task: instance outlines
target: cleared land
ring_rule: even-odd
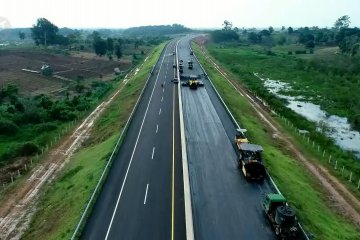
[[[4,50],[0,52],[0,87],[9,84],[9,83],[17,85],[21,93],[30,93],[33,95],[55,91],[68,85],[69,81],[60,79],[55,77],[46,77],[40,74],[22,71],[21,69],[27,69],[39,72],[43,64],[48,64],[53,68],[54,74],[70,80],[87,79],[99,80],[101,76],[105,76],[114,73],[114,68],[118,68],[121,70],[127,70],[132,64],[130,60],[112,61],[107,60],[105,57],[101,58],[95,56],[90,58],[69,56],[60,54],[45,53],[29,49],[30,50]]]

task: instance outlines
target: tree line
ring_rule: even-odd
[[[247,36],[247,43],[252,44],[261,44],[267,46],[270,50],[272,45],[283,45],[287,43],[289,38],[296,39],[295,42],[302,44],[307,49],[313,50],[317,46],[338,46],[340,50],[343,54],[347,54],[351,56],[358,54],[360,45],[360,29],[356,27],[352,28],[349,27],[350,23],[350,17],[346,15],[337,19],[332,28],[320,28],[316,26],[310,27],[301,27],[297,29],[292,28],[291,26],[287,28],[282,25],[281,30],[277,31],[271,26],[267,29],[260,30],[254,29],[249,29],[233,27],[231,22],[225,20],[222,29],[211,32],[212,40],[217,43],[226,42],[239,42],[239,36],[243,35]]]

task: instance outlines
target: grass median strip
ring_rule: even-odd
[[[47,186],[39,202],[37,210],[30,224],[29,228],[24,234],[23,239],[70,239],[75,227],[81,216],[82,212],[94,189],[120,134],[139,96],[149,74],[153,66],[157,61],[165,44],[161,44],[154,49],[154,51],[144,64],[136,75],[131,78],[120,93],[116,96],[100,118],[96,121],[90,136],[86,142],[84,147],[71,158],[70,162],[56,180]]]
[[[267,168],[282,192],[288,199],[291,205],[296,209],[297,215],[307,230],[313,234],[318,239],[358,239],[360,235],[357,228],[329,207],[329,202],[320,185],[304,167],[289,154],[285,146],[273,139],[270,133],[259,118],[255,111],[250,106],[247,99],[236,92],[236,90],[229,84],[205,58],[197,46],[193,45],[194,50],[217,89],[237,121],[245,128],[248,129],[248,138],[253,142],[261,145],[265,148],[264,159]]]

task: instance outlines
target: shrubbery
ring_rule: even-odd
[[[59,98],[55,101],[49,96],[42,94],[32,97],[25,97],[19,94],[16,85],[9,85],[0,89],[1,100],[0,111],[0,135],[3,141],[7,139],[11,139],[2,150],[0,153],[0,164],[4,164],[19,156],[26,156],[34,154],[38,152],[40,148],[44,147],[53,136],[54,132],[64,123],[74,120],[80,116],[101,98],[105,96],[112,87],[112,83],[108,82],[94,81],[89,87],[79,81],[71,89],[73,90],[64,94],[63,98]]]
[[[38,145],[32,142],[26,142],[28,143],[24,143],[20,148],[18,152],[19,152],[20,156],[32,156],[40,152],[40,149]]]
[[[11,121],[3,119],[1,119],[0,122],[0,135],[12,135],[17,133],[18,129],[19,129],[17,125]]]

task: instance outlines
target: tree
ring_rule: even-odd
[[[315,46],[315,44],[313,40],[311,40],[305,43],[305,48],[309,49],[313,49]]]
[[[262,42],[261,41],[261,35],[254,32],[250,32],[248,35],[248,38],[250,42],[254,44]]]
[[[228,31],[226,30],[231,30],[233,25],[232,24],[232,23],[227,20],[224,20],[223,25],[222,23],[223,29],[223,30]]]
[[[282,26],[281,31],[285,31],[285,26]]]
[[[278,44],[280,45],[284,45],[286,42],[286,37],[283,35],[281,35],[278,40]]]
[[[134,44],[134,48],[137,49],[139,48],[140,42],[139,40],[136,40]]]
[[[82,35],[81,31],[77,30],[74,31],[74,32],[68,35],[67,36],[69,40],[70,43],[72,44],[84,42],[83,41]]]
[[[93,45],[95,52],[98,56],[102,56],[106,54],[107,48],[107,42],[101,38],[96,38],[93,44]]]
[[[262,32],[261,30],[259,34],[262,36],[269,37],[271,34],[272,33],[268,30],[262,30]]]
[[[293,28],[292,27],[288,27],[288,33],[291,34],[294,32]]]
[[[271,35],[274,31],[274,29],[271,25],[268,29]]]
[[[24,32],[20,32],[18,33],[20,40],[24,40],[25,38],[25,33]]]
[[[337,19],[334,25],[334,28],[338,30],[344,28],[348,28],[351,22],[350,21],[350,17],[347,15],[345,15]]]
[[[40,18],[38,19],[37,20],[37,24],[32,27],[31,29],[32,33],[32,37],[37,45],[43,45],[47,46],[49,44],[54,44],[56,39],[57,31],[58,33],[58,28],[57,26],[53,24],[45,18]]]
[[[66,46],[70,44],[70,42],[69,38],[62,35],[57,35],[56,34],[54,43],[57,44],[61,45]]]
[[[239,38],[239,36],[235,31],[231,30],[216,30],[212,32],[211,31],[211,36],[213,40],[213,41],[218,43],[221,42],[233,41],[237,41]]]
[[[114,42],[112,38],[108,37],[106,42],[107,44],[107,51],[111,53],[114,51]]]
[[[122,51],[121,46],[118,42],[116,45],[115,43],[115,54],[118,60],[122,57]]]

